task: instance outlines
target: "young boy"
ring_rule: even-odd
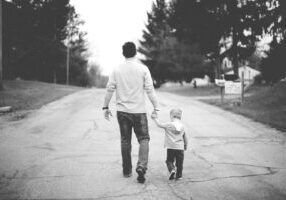
[[[178,179],[182,179],[183,162],[184,158],[184,150],[187,150],[188,140],[187,136],[184,129],[184,126],[181,121],[182,114],[182,110],[180,109],[171,109],[170,114],[171,122],[164,123],[160,123],[157,118],[157,114],[152,114],[151,117],[154,121],[158,127],[163,128],[165,131],[165,148],[167,148],[167,157],[166,161],[167,167],[170,173],[169,178],[169,180],[173,180],[174,178]]]

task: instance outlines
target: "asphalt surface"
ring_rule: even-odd
[[[286,139],[283,133],[271,128],[238,115],[230,113],[202,103],[190,98],[163,93],[158,94],[161,105],[161,110],[159,116],[162,121],[169,121],[169,110],[174,107],[180,107],[183,111],[183,121],[187,127],[190,140],[190,147],[185,153],[183,179],[178,181],[169,181],[165,161],[166,151],[163,147],[164,139],[164,132],[155,126],[150,117],[152,109],[148,104],[149,126],[151,138],[149,166],[146,184],[137,184],[135,169],[132,177],[126,179],[122,176],[119,129],[116,118],[114,98],[112,102],[113,117],[110,122],[103,119],[101,108],[103,102],[104,90],[92,89],[79,92],[47,105],[36,111],[31,112],[24,119],[12,121],[6,117],[0,116],[0,199],[109,199],[124,200],[149,199],[224,200],[286,200]],[[138,145],[134,134],[133,137],[133,165],[136,166]]]

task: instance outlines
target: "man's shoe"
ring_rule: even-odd
[[[170,172],[169,179],[169,180],[173,180],[175,178],[176,170],[174,169]]]
[[[145,180],[144,174],[145,176],[145,171],[140,167],[136,169],[136,171],[138,174],[138,175],[137,179],[139,183],[144,183],[146,179]]]
[[[128,178],[132,176],[132,172],[128,174],[124,174],[122,175],[126,178]]]

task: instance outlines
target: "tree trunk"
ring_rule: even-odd
[[[233,66],[234,74],[239,77],[238,74],[238,42],[238,38],[237,31],[238,33],[237,27],[239,24],[240,23],[238,13],[238,9],[237,4],[238,4],[237,0],[233,0],[231,6],[231,13],[233,13],[231,17],[232,19],[233,29],[232,34],[233,32],[232,38],[233,36],[232,50]]]
[[[4,89],[3,88],[3,74],[2,76],[3,70],[2,72],[3,67],[2,64],[3,66],[2,57],[2,0],[0,0],[0,90]]]
[[[234,73],[237,77],[239,75],[238,72],[239,65],[238,58],[238,48],[237,44],[238,42],[237,37],[236,30],[234,27],[233,31],[234,29],[233,36],[233,44],[232,48],[233,58],[233,67]]]

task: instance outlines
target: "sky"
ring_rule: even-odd
[[[142,32],[147,21],[147,11],[151,11],[152,2],[153,0],[80,0],[70,0],[71,4],[75,7],[76,11],[85,22],[85,25],[81,28],[87,32],[87,38],[90,56],[89,61],[91,62],[95,62],[100,65],[103,74],[107,75],[111,72],[112,68],[116,66],[123,61],[122,52],[121,48],[125,41],[132,41],[138,44],[138,40],[142,38]]]

